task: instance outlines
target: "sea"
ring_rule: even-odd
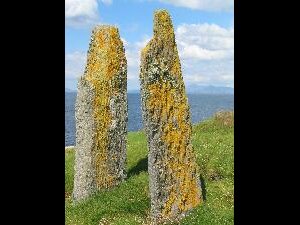
[[[234,94],[188,94],[188,100],[190,107],[192,124],[196,124],[214,115],[216,112],[224,110],[234,110]],[[76,92],[65,92],[65,146],[70,146],[75,145],[75,137],[76,130],[75,123],[75,110]],[[141,102],[139,93],[128,93],[128,131],[137,131],[143,129],[141,110]]]

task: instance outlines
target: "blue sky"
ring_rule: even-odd
[[[157,9],[167,9],[171,15],[173,21],[178,49],[182,65],[183,75],[187,88],[191,85],[203,85],[226,86],[233,87],[234,73],[233,69],[234,61],[234,39],[233,41],[234,27],[233,0],[66,0],[66,5],[65,20],[66,24],[65,31],[65,75],[66,87],[75,90],[77,85],[77,79],[82,76],[86,62],[86,56],[89,44],[91,31],[96,24],[108,24],[115,25],[119,28],[120,34],[124,44],[128,65],[128,90],[135,90],[139,89],[139,82],[138,77],[139,69],[140,51],[146,44],[151,39],[153,26],[153,12]]]

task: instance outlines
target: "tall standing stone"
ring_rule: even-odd
[[[191,142],[191,127],[189,107],[185,90],[172,22],[167,10],[160,10],[155,12],[154,19],[154,36],[142,51],[140,76],[143,119],[144,126],[147,138],[149,152],[148,159],[148,167],[150,183],[151,211],[151,218],[157,223],[168,220],[175,220],[180,218],[191,209],[199,204],[202,200],[200,181],[197,167],[195,154]]]
[[[127,100],[127,63],[124,48],[117,28],[110,26],[98,26],[93,30],[87,58],[87,64],[84,74],[80,79],[78,83],[78,91],[75,109],[76,127],[76,138],[75,171],[73,197],[75,201],[81,200],[89,196],[95,191],[109,188],[118,185],[126,176],[125,170],[126,154],[127,123],[128,119]]]

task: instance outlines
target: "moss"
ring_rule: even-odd
[[[118,29],[116,27],[106,26],[95,27],[93,31],[91,43],[87,61],[87,65],[84,77],[92,84],[95,89],[94,110],[94,116],[96,123],[96,140],[94,166],[96,170],[96,184],[98,188],[107,188],[114,185],[117,177],[110,172],[108,162],[109,161],[108,156],[109,135],[108,131],[111,124],[112,118],[110,107],[110,102],[111,98],[114,94],[119,92],[120,82],[119,76],[121,72],[121,66],[124,62],[125,56],[123,49],[123,45],[119,35]]]

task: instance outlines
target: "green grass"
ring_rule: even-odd
[[[150,203],[148,185],[147,162],[147,151],[146,138],[144,132],[128,132],[127,159],[127,164],[128,178],[119,186],[108,191],[99,192],[84,202],[74,205],[71,200],[70,196],[72,192],[74,171],[74,150],[67,150],[65,154],[65,191],[66,195],[65,202],[65,210],[66,224],[73,225],[124,225],[149,224],[149,217]],[[228,112],[217,114],[212,118],[197,125],[193,126],[193,145],[197,155],[197,161],[200,167],[202,184],[204,191],[205,202],[193,210],[188,216],[181,220],[180,224],[187,225],[233,224],[234,220],[234,169],[233,142],[234,138],[233,131],[233,113]]]

